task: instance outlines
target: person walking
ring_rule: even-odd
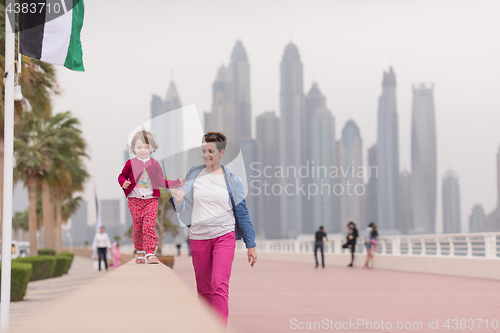
[[[349,248],[351,251],[351,263],[347,266],[349,267],[353,267],[354,258],[355,254],[356,246],[356,241],[359,234],[357,229],[355,223],[351,221],[351,222],[348,223],[348,232],[346,238],[346,243],[341,247],[345,248]]]
[[[111,244],[108,233],[105,233],[105,229],[104,226],[101,226],[98,233],[95,234],[93,241],[92,248],[96,250],[97,250],[98,258],[98,270],[101,271],[101,260],[103,260],[104,261],[105,269],[108,270],[107,259],[107,249],[111,250]]]
[[[192,167],[186,176],[186,185],[181,189],[172,190],[172,196],[169,200],[178,214],[180,219],[190,229],[189,242],[199,298],[205,299],[217,312],[220,316],[224,326],[227,326],[229,311],[228,301],[229,289],[229,282],[237,239],[243,239],[247,249],[247,255],[249,263],[253,267],[257,260],[255,235],[246,204],[243,184],[240,177],[221,164],[221,159],[224,155],[227,141],[226,136],[220,132],[207,132],[202,139],[202,158],[206,164]]]
[[[316,264],[315,268],[318,268],[319,262],[318,264],[317,251],[319,248],[321,252],[322,267],[325,268],[324,259],[324,251],[323,238],[325,238],[327,242],[328,241],[328,237],[324,231],[324,227],[320,226],[318,231],[315,234],[315,242],[314,253]]]

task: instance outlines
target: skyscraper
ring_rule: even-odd
[[[172,113],[168,116],[163,116],[164,114],[178,109],[182,107],[179,95],[174,81],[170,81],[164,101],[159,96],[153,95],[151,105],[151,115],[152,121],[151,126],[151,130],[158,140],[159,144],[159,149],[152,156],[170,156],[159,160],[164,172],[170,177],[176,177],[180,174],[185,174],[185,155],[177,153],[183,150],[183,113],[179,111]]]
[[[161,97],[157,95],[153,94],[152,96],[151,107],[151,117],[152,119],[164,113],[163,107],[163,103]]]
[[[341,214],[340,225],[340,230],[343,234],[347,229],[347,223],[351,221],[358,223],[364,219],[363,212],[363,203],[365,192],[363,181],[363,175],[359,173],[362,166],[363,168],[362,149],[362,142],[359,129],[357,125],[353,120],[349,120],[343,128],[341,140],[339,144],[339,157],[341,172],[340,184],[342,184],[343,192],[340,196],[340,210]]]
[[[499,150],[497,154],[497,205],[495,209],[488,215],[488,231],[500,231],[500,147]]]
[[[314,162],[313,167],[320,174],[314,174],[309,180],[311,184],[315,184],[319,194],[311,196],[311,217],[307,220],[312,222],[307,225],[305,219],[304,228],[304,233],[312,233],[317,230],[321,225],[324,226],[326,232],[339,232],[339,196],[332,195],[333,189],[338,180],[337,178],[332,178],[329,174],[331,166],[337,166],[337,147],[335,139],[335,120],[331,113],[325,106],[320,106],[314,113],[311,120],[311,163]]]
[[[216,78],[212,85],[213,91],[213,96],[211,120],[211,127],[213,131],[219,131],[224,133],[229,139],[229,141],[235,143],[234,138],[236,138],[236,132],[234,124],[234,114],[231,102],[231,95],[232,87],[230,74],[227,68],[222,64],[218,69]]]
[[[213,100],[211,117],[211,130],[223,132],[227,137],[229,142],[239,145],[244,141],[251,138],[251,113],[250,90],[250,67],[246,51],[241,41],[237,41],[232,51],[229,67],[222,65],[218,68],[216,79],[213,84]]]
[[[250,68],[247,55],[242,43],[239,39],[233,49],[229,68],[232,86],[232,95],[231,99],[234,116],[235,138],[229,138],[230,141],[240,144],[244,140],[251,139],[251,114],[250,91]]]
[[[311,165],[315,164],[317,166],[322,165],[318,159],[320,155],[313,156],[313,151],[318,147],[313,143],[314,139],[322,140],[327,137],[320,138],[318,133],[313,132],[323,124],[315,123],[313,126],[313,119],[315,112],[321,109],[321,114],[317,120],[321,123],[323,121],[330,123],[332,119],[330,111],[326,109],[326,99],[319,89],[318,85],[314,81],[305,99],[306,109],[305,120],[302,126],[302,136],[306,145],[303,146],[305,160],[302,165]],[[320,201],[325,200],[319,196],[311,196],[302,201],[303,217],[303,233],[310,234],[316,231],[318,226],[323,224],[317,222],[316,218],[311,219],[314,215],[314,207],[317,207]],[[304,187],[312,186],[318,179],[314,180],[310,174],[305,177],[301,177]],[[332,140],[329,143],[336,153],[334,146],[335,140],[335,134],[334,129],[331,136]],[[331,165],[336,165],[337,162],[332,155]],[[325,226],[327,232],[332,231]],[[330,128],[328,123],[323,126]],[[327,223],[332,226],[332,220]]]
[[[87,202],[82,200],[78,208],[75,213],[71,217],[71,226],[70,230],[71,238],[72,245],[78,247],[84,247],[85,242],[92,243],[93,238],[94,234],[90,234],[89,231],[87,213]],[[63,244],[64,248],[70,245],[68,237],[62,237]],[[94,232],[95,234],[95,226],[92,226]]]
[[[279,195],[280,179],[275,177],[274,169],[280,165],[279,154],[279,119],[273,111],[269,111],[257,116],[256,121],[257,160],[260,164],[259,169],[261,172],[261,177],[254,183],[250,183],[250,193],[256,193],[254,186],[258,188],[262,191],[258,196],[258,208],[256,225],[260,225],[257,229],[264,230],[266,239],[278,239],[282,237],[281,226],[280,196]]]
[[[368,149],[368,183],[366,184],[365,205],[365,220],[357,224],[358,229],[362,230],[365,226],[366,227],[370,222],[378,220],[378,177],[377,154],[377,145],[375,144]]]
[[[433,85],[418,84],[413,86],[412,126],[411,149],[412,179],[412,197],[413,219],[416,233],[435,233],[436,201],[437,179],[436,134],[433,89]]]
[[[204,116],[203,120],[204,124],[203,128],[205,133],[211,131],[212,131],[212,119],[211,121],[212,113],[210,112],[204,112],[203,115]]]
[[[461,215],[460,192],[458,176],[456,172],[450,169],[444,174],[443,181],[442,195],[443,197],[443,231],[446,233],[461,233]]]
[[[283,168],[288,171],[282,179],[282,188],[294,189],[290,195],[284,194],[281,197],[281,208],[282,236],[288,238],[294,238],[302,233],[302,226],[303,218],[302,203],[303,197],[299,195],[298,190],[303,182],[293,171],[297,171],[307,157],[303,155],[304,149],[308,144],[307,139],[302,136],[303,128],[305,121],[305,106],[303,88],[303,67],[297,47],[292,42],[285,47],[282,61],[280,67],[280,129],[280,163]]]
[[[378,102],[378,121],[377,144],[378,184],[378,222],[379,228],[385,230],[392,230],[391,233],[400,228],[397,222],[398,212],[398,192],[399,170],[398,128],[398,118],[396,102],[396,81],[395,74],[391,66],[388,72],[383,73],[382,92]]]
[[[400,207],[399,208],[399,227],[401,234],[406,234],[413,229],[413,218],[411,200],[411,172],[405,170],[400,173],[399,186],[399,193],[398,191]]]
[[[481,204],[476,204],[473,208],[471,214],[469,218],[469,232],[482,232],[487,231],[487,221],[484,209]]]
[[[323,107],[326,108],[326,98],[321,92],[316,82],[313,83],[305,99],[306,103],[306,113],[305,120],[303,128],[304,135],[306,135],[309,143],[308,156],[309,160],[311,157],[310,144],[312,141],[312,120],[316,110]]]
[[[247,182],[249,182],[257,177],[258,173],[250,167],[251,163],[257,161],[257,145],[256,140],[250,138],[243,139],[239,144],[240,149],[243,156],[245,166],[246,176]],[[258,212],[258,196],[254,195],[249,191],[246,197],[246,202],[250,217],[252,222],[254,221],[255,234],[259,236],[264,236],[264,229],[261,221],[256,221],[257,216]]]

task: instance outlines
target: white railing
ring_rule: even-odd
[[[378,242],[377,253],[383,255],[429,256],[466,257],[476,257],[500,259],[500,233],[469,233],[467,234],[439,234],[417,235],[406,235],[379,237]],[[312,253],[314,250],[314,240],[257,240],[257,251],[264,253]],[[324,252],[334,254],[350,253],[350,249],[343,249],[342,246],[345,242],[345,238],[337,238],[324,242]],[[357,239],[356,253],[366,253],[363,236]],[[239,241],[236,248],[237,253],[246,251],[244,243]]]

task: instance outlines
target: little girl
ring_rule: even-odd
[[[119,248],[119,243],[115,242],[113,244],[113,251],[112,249],[113,255],[113,268],[115,269],[119,267],[121,263],[121,254]]]
[[[131,153],[138,156],[127,161],[121,173],[118,178],[119,183],[128,199],[128,207],[130,210],[133,222],[133,237],[134,247],[137,251],[136,263],[158,264],[158,259],[154,254],[157,243],[157,238],[155,228],[158,206],[158,201],[160,197],[160,188],[178,188],[184,186],[186,179],[178,179],[174,181],[169,181],[165,179],[159,162],[149,156],[151,153],[156,151],[159,146],[154,135],[147,131],[143,130],[136,133],[133,138],[129,148]]]

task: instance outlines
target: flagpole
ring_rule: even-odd
[[[5,5],[5,71],[7,74],[5,80],[4,121],[4,173],[3,196],[3,218],[2,241],[1,293],[0,304],[0,331],[3,333],[8,333],[9,329],[10,312],[11,280],[11,254],[12,232],[12,208],[13,174],[13,153],[14,119],[14,83],[15,67],[13,66],[15,59],[15,31],[12,30],[15,26],[15,15],[13,9],[15,0],[6,0]]]

